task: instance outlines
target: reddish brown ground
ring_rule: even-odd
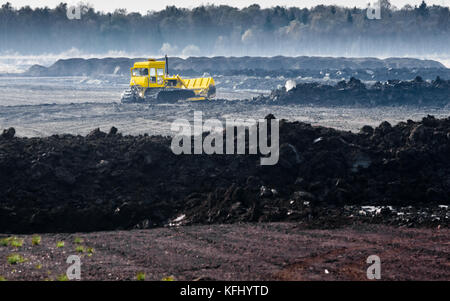
[[[65,261],[69,255],[76,254],[74,240],[76,236],[84,239],[83,246],[94,248],[94,252],[90,257],[86,252],[81,254],[83,280],[134,280],[138,272],[144,272],[147,280],[158,280],[168,276],[174,276],[176,280],[193,280],[198,278],[208,280],[366,280],[367,256],[374,254],[381,258],[381,275],[383,280],[450,280],[450,229],[410,229],[376,225],[363,225],[331,230],[305,230],[292,223],[268,223],[181,227],[145,230],[68,234],[42,234],[41,244],[35,247],[31,243],[32,235],[17,235],[25,240],[22,247],[0,246],[0,276],[8,280],[53,280],[64,274],[68,266]],[[7,256],[16,252],[26,258],[25,262],[13,265],[7,263]],[[57,241],[65,241],[65,246],[61,248],[56,247]]]

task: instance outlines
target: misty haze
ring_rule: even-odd
[[[448,57],[450,41],[449,6],[428,6],[424,3],[414,7],[407,5],[401,8],[393,8],[388,0],[382,0],[381,5],[381,20],[374,20],[367,17],[366,9],[319,5],[313,8],[277,7],[262,9],[256,4],[242,9],[225,6],[203,6],[191,9],[179,8],[172,6],[163,10],[142,15],[138,13],[129,13],[124,9],[118,9],[113,13],[96,12],[94,8],[87,6],[81,7],[81,20],[67,18],[67,3],[53,8],[12,7],[9,3],[3,4],[0,10],[0,54],[21,55],[56,54],[76,51],[83,55],[116,53],[129,54],[136,56],[148,55],[195,56],[271,56],[279,55],[290,56],[308,55],[313,56],[373,56],[378,57],[399,56],[422,57]]]

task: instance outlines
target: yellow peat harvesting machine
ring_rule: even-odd
[[[123,92],[121,100],[123,103],[142,102],[176,102],[180,100],[190,100],[194,101],[203,100],[209,100],[214,98],[216,91],[214,79],[211,77],[184,79],[178,75],[170,76],[168,69],[168,59],[165,55],[165,60],[157,61],[153,59],[143,62],[136,62],[131,69],[130,88]]]

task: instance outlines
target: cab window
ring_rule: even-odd
[[[164,74],[164,69],[157,69],[157,75],[159,76],[163,76]]]
[[[156,83],[156,70],[155,68],[151,68],[150,71],[150,82],[152,83]]]
[[[146,68],[137,68],[133,69],[133,76],[148,76],[148,69]]]

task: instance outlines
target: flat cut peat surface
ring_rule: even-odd
[[[295,223],[267,223],[245,224],[189,226],[141,230],[63,234],[42,234],[39,245],[32,245],[33,235],[18,235],[13,239],[24,242],[20,247],[0,246],[0,276],[8,280],[62,280],[69,266],[66,262],[68,255],[78,255],[81,259],[81,280],[136,280],[138,274],[145,274],[145,280],[160,280],[170,276],[177,280],[367,280],[367,256],[376,255],[381,258],[381,280],[450,280],[449,258],[450,250],[450,231],[446,229],[417,229],[365,224],[329,230],[305,229]],[[19,254],[24,261],[13,264],[6,262],[11,254]]]

